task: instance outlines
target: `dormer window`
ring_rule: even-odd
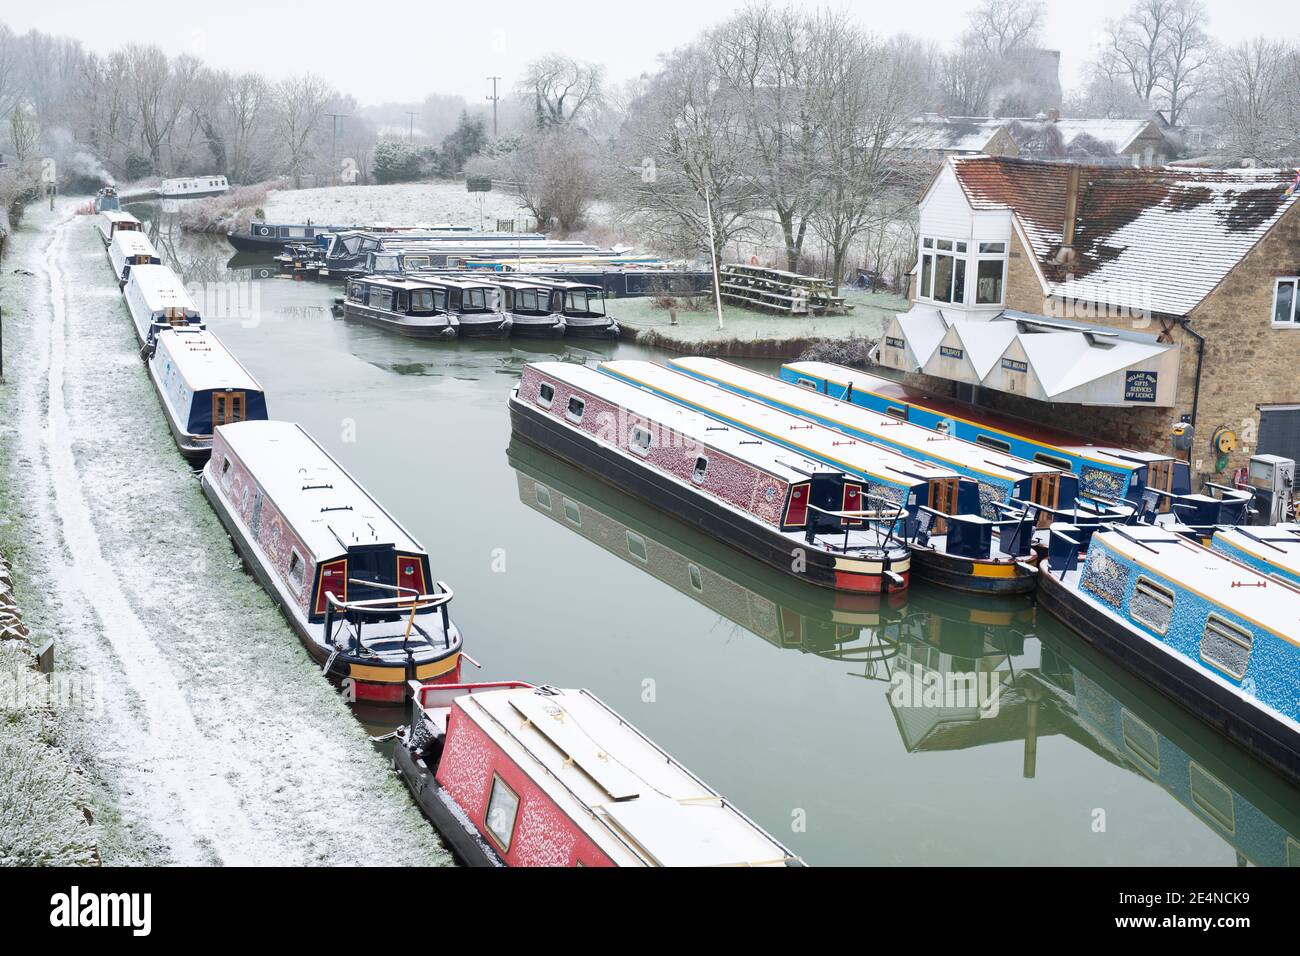
[[[1003,241],[987,241],[973,242],[924,237],[921,241],[920,267],[916,297],[942,303],[963,304],[968,301],[967,277],[969,272],[975,272],[974,305],[1003,305],[1007,257],[1007,243]]]

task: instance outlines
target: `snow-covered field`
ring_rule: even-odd
[[[497,219],[514,219],[519,229],[531,215],[511,196],[501,191],[480,194],[467,192],[463,181],[327,187],[270,192],[264,209],[268,221],[291,223],[311,222],[342,225],[386,223],[405,226],[432,223],[448,223],[480,227],[479,196],[483,197],[483,219],[486,230],[494,230]]]
[[[65,202],[55,212],[31,211],[43,231],[28,242],[21,266],[35,275],[33,296],[17,334],[7,322],[10,443],[16,460],[0,464],[22,476],[11,519],[22,526],[24,577],[44,584],[39,620],[29,620],[35,640],[56,637],[60,666],[95,688],[96,712],[75,720],[73,736],[95,785],[96,816],[107,821],[99,843],[106,863],[259,864],[430,864],[448,862],[429,826],[259,585],[245,572],[189,468],[179,458],[137,353],[128,314],[114,283],[93,223]]]

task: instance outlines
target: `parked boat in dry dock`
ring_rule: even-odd
[[[200,476],[203,489],[249,567],[278,604],[314,659],[323,664],[326,673],[346,680],[356,700],[393,704],[403,702],[409,680],[452,684],[459,680],[462,640],[447,611],[453,593],[445,583],[433,579],[429,557],[424,548],[297,424],[278,421],[248,421],[216,428],[211,458]]]
[[[801,860],[589,691],[538,687],[522,682],[434,685],[412,682],[411,720],[393,756],[396,769],[460,861],[473,866],[800,866]]]
[[[873,593],[898,591],[907,587],[910,562],[907,549],[892,533],[903,512],[896,501],[869,494],[861,482],[771,442],[760,439],[584,366],[559,362],[529,363],[509,399],[512,427],[519,436],[599,476],[610,483],[710,533],[739,550],[800,579],[832,589]]]
[[[1068,561],[1044,565],[1038,593],[1040,604],[1091,643],[1291,781],[1300,783],[1300,586],[1263,573],[1156,525],[1106,527],[1092,534],[1083,566],[1078,566],[1076,547],[1066,554]],[[1053,539],[1071,536],[1054,526]]]
[[[818,465],[843,473],[849,481],[860,483],[863,493],[894,501],[902,510],[900,534],[912,550],[912,569],[921,577],[946,587],[983,593],[1024,594],[1034,590],[1037,570],[1029,561],[1036,520],[1034,509],[1025,509],[998,521],[982,514],[981,485],[951,468],[911,458],[889,448],[862,440],[655,363],[643,361],[619,360],[602,363],[599,372],[757,438],[771,442]]]

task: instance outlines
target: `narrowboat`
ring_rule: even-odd
[[[500,291],[503,309],[512,322],[511,330],[513,335],[533,337],[562,337],[565,332],[565,317],[555,300],[560,297],[546,284],[511,278],[505,279],[493,279],[494,286]]]
[[[512,682],[442,685],[411,682],[411,721],[400,737],[393,756],[396,769],[459,861],[470,866],[554,867],[801,866],[800,859],[589,691]]]
[[[110,210],[121,210],[120,198],[115,187],[110,185],[100,188],[96,193],[92,204],[93,211],[97,214]]]
[[[547,279],[541,276],[529,276],[529,281],[543,281],[556,290],[557,297],[561,296],[559,307],[566,322],[566,334],[579,337],[600,337],[617,338],[622,331],[616,321],[607,314],[604,288],[599,285],[561,279]]]
[[[493,233],[474,234],[412,231],[389,233],[372,230],[336,232],[324,238],[324,268],[327,275],[333,277],[357,274],[404,273],[449,268],[448,256],[463,257],[485,254],[518,254],[523,250],[548,248],[549,239],[540,233],[505,234]],[[580,243],[575,247],[592,248]]]
[[[1055,572],[1044,567],[1037,596],[1041,605],[1088,641],[1293,783],[1300,781],[1300,587],[1268,575],[1156,525],[1111,526],[1093,533],[1084,563],[1071,560]]]
[[[115,235],[121,232],[142,230],[142,225],[138,219],[131,214],[117,207],[104,209],[97,217],[97,224],[102,242],[107,247]]]
[[[1147,487],[1174,495],[1191,493],[1189,463],[1171,456],[1093,444],[1069,432],[1045,427],[964,402],[932,396],[909,386],[835,364],[819,362],[796,362],[783,365],[779,377],[795,385],[932,429],[1030,461],[1070,471],[1079,477],[1079,495],[1137,502]]]
[[[936,463],[975,481],[980,488],[981,514],[993,520],[1003,516],[998,506],[1021,502],[1041,505],[1044,510],[1040,518],[1043,528],[1050,524],[1052,513],[1070,510],[1076,501],[1077,478],[1070,470],[1024,460],[1000,451],[937,432],[894,417],[803,389],[793,384],[716,358],[687,357],[669,361],[668,367],[727,390],[875,444],[887,447],[914,459]]]
[[[1038,515],[1036,507],[1020,508],[1001,520],[983,516],[979,483],[936,463],[914,459],[886,447],[862,440],[654,363],[622,360],[601,363],[599,372],[760,439],[768,441],[862,483],[863,493],[893,500],[903,511],[902,533],[912,551],[912,568],[919,577],[945,587],[989,594],[1024,594],[1034,590],[1037,567],[1029,561]]]
[[[501,310],[501,293],[489,283],[447,276],[411,277],[368,277],[349,279],[341,310],[346,318],[415,338],[452,337],[501,337],[509,334],[512,324],[510,316]]]
[[[1270,526],[1220,528],[1213,532],[1211,548],[1264,574],[1300,586],[1300,525],[1290,523]]]
[[[159,196],[164,199],[178,199],[212,197],[229,191],[229,183],[224,175],[205,175],[203,176],[177,177],[162,180],[159,189]]]
[[[133,321],[138,340],[142,346],[150,346],[157,331],[165,327],[193,326],[202,327],[203,322],[199,311],[179,277],[167,266],[159,264],[133,266],[124,287],[125,298]]]
[[[161,259],[150,241],[142,231],[124,231],[117,233],[107,247],[107,253],[120,289],[126,285],[132,266],[145,265],[161,265]]]
[[[215,427],[241,421],[265,420],[267,416],[265,396],[260,384],[210,330],[195,325],[158,330],[148,362],[149,375],[158,393],[172,434],[183,456],[192,460],[207,458],[211,451]]]
[[[433,578],[428,553],[348,472],[296,423],[268,420],[225,424],[215,428],[211,457],[201,473],[201,485],[244,560],[284,613],[313,659],[322,664],[324,674],[341,679],[351,700],[399,705],[405,698],[408,680],[456,684],[460,675],[462,636],[448,615],[451,588]]]
[[[508,402],[515,434],[781,571],[829,589],[874,593],[899,591],[908,587],[909,551],[892,533],[903,512],[895,500],[869,494],[863,483],[738,429],[719,425],[711,419],[585,366],[558,362],[528,363]]]

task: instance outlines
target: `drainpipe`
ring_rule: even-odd
[[[1205,341],[1204,337],[1193,329],[1187,320],[1183,319],[1181,323],[1184,330],[1196,340],[1198,346],[1198,350],[1193,397],[1191,416],[1194,437],[1196,432],[1199,401],[1199,393],[1201,385]],[[1189,448],[1187,462],[1191,465],[1194,448]]]

